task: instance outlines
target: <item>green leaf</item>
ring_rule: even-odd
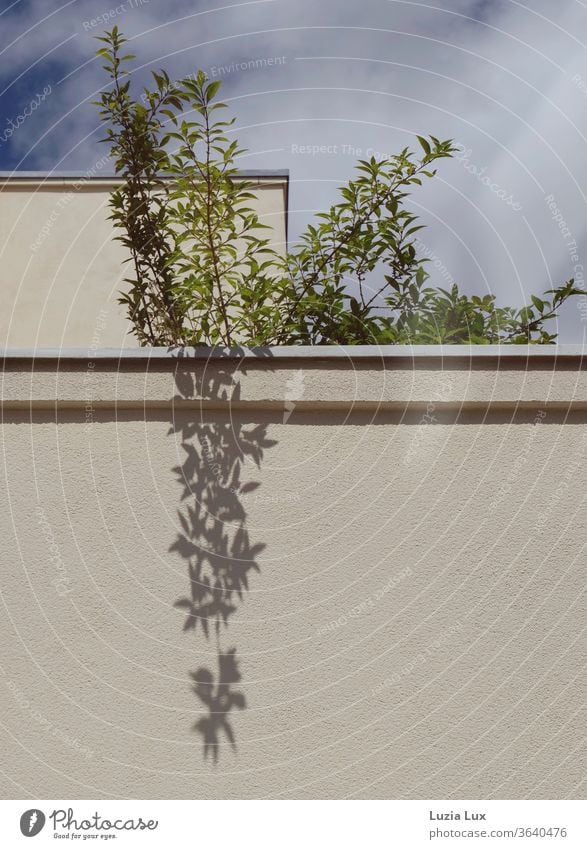
[[[541,314],[544,310],[545,306],[545,302],[543,301],[535,295],[531,295],[531,298],[532,302]]]
[[[206,89],[206,102],[209,103],[214,97],[218,91],[221,85],[221,81],[217,80],[209,84]]]
[[[431,147],[428,141],[424,137],[417,135],[416,137],[426,156],[429,156],[431,153]]]

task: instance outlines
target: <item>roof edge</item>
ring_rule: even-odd
[[[90,174],[77,171],[0,171],[0,180],[55,180],[72,179],[88,181],[97,180],[122,180],[122,177],[112,172],[102,171]],[[278,178],[289,179],[289,169],[264,170],[260,169],[244,169],[238,171],[238,176],[273,179]]]

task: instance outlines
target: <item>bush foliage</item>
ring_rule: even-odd
[[[134,100],[127,63],[136,57],[124,53],[126,40],[116,27],[102,37],[99,52],[110,82],[97,103],[121,186],[111,194],[111,216],[129,253],[132,270],[121,298],[140,344],[169,346],[311,344],[428,344],[553,343],[557,337],[546,328],[567,298],[582,293],[571,280],[519,309],[496,306],[494,295],[468,296],[455,285],[449,290],[429,285],[425,259],[416,254],[417,234],[422,228],[405,202],[413,188],[434,177],[436,162],[456,152],[450,141],[418,137],[419,153],[406,149],[384,160],[359,160],[354,178],[341,188],[339,200],[307,227],[296,245],[284,254],[274,248],[250,202],[255,198],[251,183],[239,176],[236,161],[243,151],[232,135],[233,118],[226,118],[226,105],[217,99],[220,81],[209,81],[203,71],[175,82],[163,71],[153,74],[153,85]]]

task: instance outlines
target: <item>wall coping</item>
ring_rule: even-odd
[[[381,346],[285,346],[250,348],[174,348],[156,347],[126,348],[10,348],[0,349],[0,358],[4,365],[14,361],[46,361],[86,365],[88,361],[116,361],[120,364],[151,361],[175,363],[188,360],[205,361],[227,360],[265,362],[289,360],[302,362],[315,361],[351,361],[438,360],[481,362],[494,361],[521,365],[522,361],[546,361],[572,363],[582,366],[583,360],[587,355],[587,345],[434,345],[400,346],[388,345]]]
[[[60,190],[73,186],[77,191],[85,189],[92,190],[98,188],[110,188],[120,186],[125,180],[121,177],[111,172],[106,171],[91,175],[83,174],[76,172],[34,172],[17,171],[13,172],[0,172],[0,191],[7,192],[24,188],[32,190]],[[267,171],[256,169],[238,171],[236,179],[251,181],[257,189],[266,186],[282,186],[287,193],[289,189],[289,171],[285,170]],[[166,180],[172,179],[162,176]]]
[[[132,348],[121,349],[7,349],[1,353],[0,406],[4,409],[83,409],[132,410],[143,416],[147,407],[170,410],[184,406],[229,411],[240,409],[281,412],[295,408],[296,412],[343,411],[455,411],[490,409],[515,411],[558,410],[566,413],[574,409],[587,412],[587,368],[583,367],[585,349],[580,346],[429,346],[293,347],[248,349]]]

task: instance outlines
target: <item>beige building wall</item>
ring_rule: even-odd
[[[50,353],[4,359],[0,525],[2,596],[0,682],[2,729],[2,795],[9,798],[344,798],[585,798],[585,598],[587,378],[580,351],[515,347],[499,353],[494,349],[279,350],[242,358],[198,356],[178,360],[160,351],[97,352],[93,357]],[[224,685],[217,689],[219,654]]]
[[[0,313],[0,347],[88,347],[93,344],[118,347],[137,345],[122,308],[117,302],[123,278],[131,273],[131,267],[124,263],[125,250],[114,238],[113,226],[109,219],[108,198],[117,181],[95,177],[47,177],[42,175],[23,177],[0,177],[0,261],[3,309]],[[249,172],[257,195],[256,208],[262,222],[273,229],[267,233],[277,247],[284,247],[286,239],[287,174],[264,174]]]

